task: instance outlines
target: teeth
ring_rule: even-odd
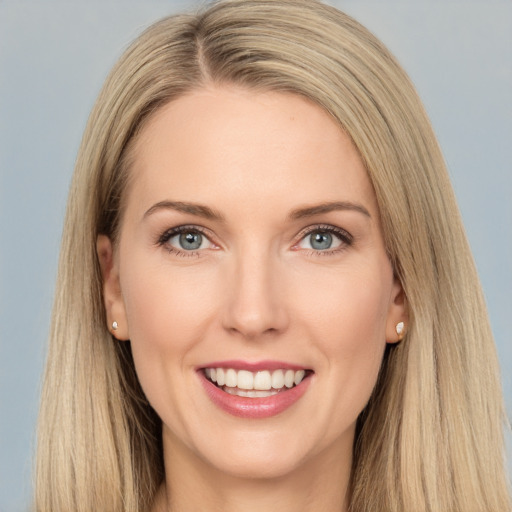
[[[269,371],[260,371],[255,374],[254,379],[254,389],[261,390],[271,390],[272,384],[271,375]]]
[[[223,386],[223,390],[230,394],[237,396],[247,397],[254,398],[261,398],[271,396],[276,394],[280,391],[274,390],[269,390],[265,391],[261,390],[246,390],[240,389],[236,387],[235,388]]]
[[[272,377],[272,388],[276,389],[280,389],[284,387],[284,374],[283,370],[277,370],[273,372]]]
[[[207,378],[221,387],[230,394],[235,394],[239,396],[248,396],[253,397],[270,396],[275,393],[284,388],[292,388],[294,385],[298,385],[305,378],[305,370],[299,370],[295,371],[290,369],[286,370],[279,369],[272,372],[265,370],[256,372],[252,372],[245,370],[240,370],[220,368],[206,368],[204,372]]]
[[[293,387],[294,383],[295,372],[292,370],[287,370],[284,375],[284,383],[287,388],[289,388]]]
[[[252,373],[241,369],[238,373],[237,378],[233,387],[237,387],[244,390],[250,390],[254,389],[254,377]],[[236,371],[235,374],[236,376]]]
[[[228,387],[237,387],[237,372],[233,369],[227,369],[227,371],[225,371],[225,385]]]
[[[225,374],[224,369],[220,368],[217,368],[216,371],[216,381],[219,386],[223,386],[225,383]]]
[[[305,371],[304,370],[300,370],[296,372],[295,373],[294,380],[294,384],[297,385],[302,381],[305,375]],[[213,368],[212,371],[212,378],[216,377],[215,376],[214,374],[215,370]]]

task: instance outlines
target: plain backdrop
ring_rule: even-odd
[[[176,10],[196,8],[198,2],[143,0],[112,1],[0,0],[0,512],[25,511],[30,501],[34,431],[65,202],[74,161],[86,119],[107,72],[130,41],[151,22]],[[463,215],[486,296],[501,363],[507,410],[512,411],[512,28],[512,1],[420,0],[398,1],[333,0],[329,2],[353,15],[384,41],[410,74],[423,99],[441,143]]]

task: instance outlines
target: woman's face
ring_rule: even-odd
[[[164,448],[198,464],[242,476],[280,476],[305,465],[328,459],[350,461],[356,419],[368,401],[377,378],[386,342],[398,341],[394,325],[404,319],[402,293],[386,255],[375,196],[361,159],[351,142],[324,110],[296,95],[280,93],[256,93],[236,88],[222,87],[195,91],[162,107],[145,126],[134,147],[132,174],[118,244],[113,251],[107,238],[99,237],[98,250],[103,269],[108,320],[118,322],[117,338],[130,339],[137,373],[145,394],[163,422]]]

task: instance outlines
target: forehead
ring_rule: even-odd
[[[305,203],[355,199],[367,201],[369,209],[376,209],[374,194],[365,169],[357,151],[349,138],[330,115],[314,103],[300,96],[289,93],[271,92],[261,93],[233,87],[220,87],[194,91],[160,108],[143,128],[133,147],[131,185],[126,203],[147,204],[164,199],[203,202],[215,201],[225,204],[231,199],[243,196],[269,202],[279,199],[281,203]]]

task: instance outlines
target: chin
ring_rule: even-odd
[[[251,480],[271,480],[280,479],[292,474],[299,470],[302,465],[302,460],[295,456],[288,456],[284,453],[277,452],[266,456],[261,453],[257,455],[242,456],[221,460],[211,462],[214,468],[220,472],[230,477]]]

